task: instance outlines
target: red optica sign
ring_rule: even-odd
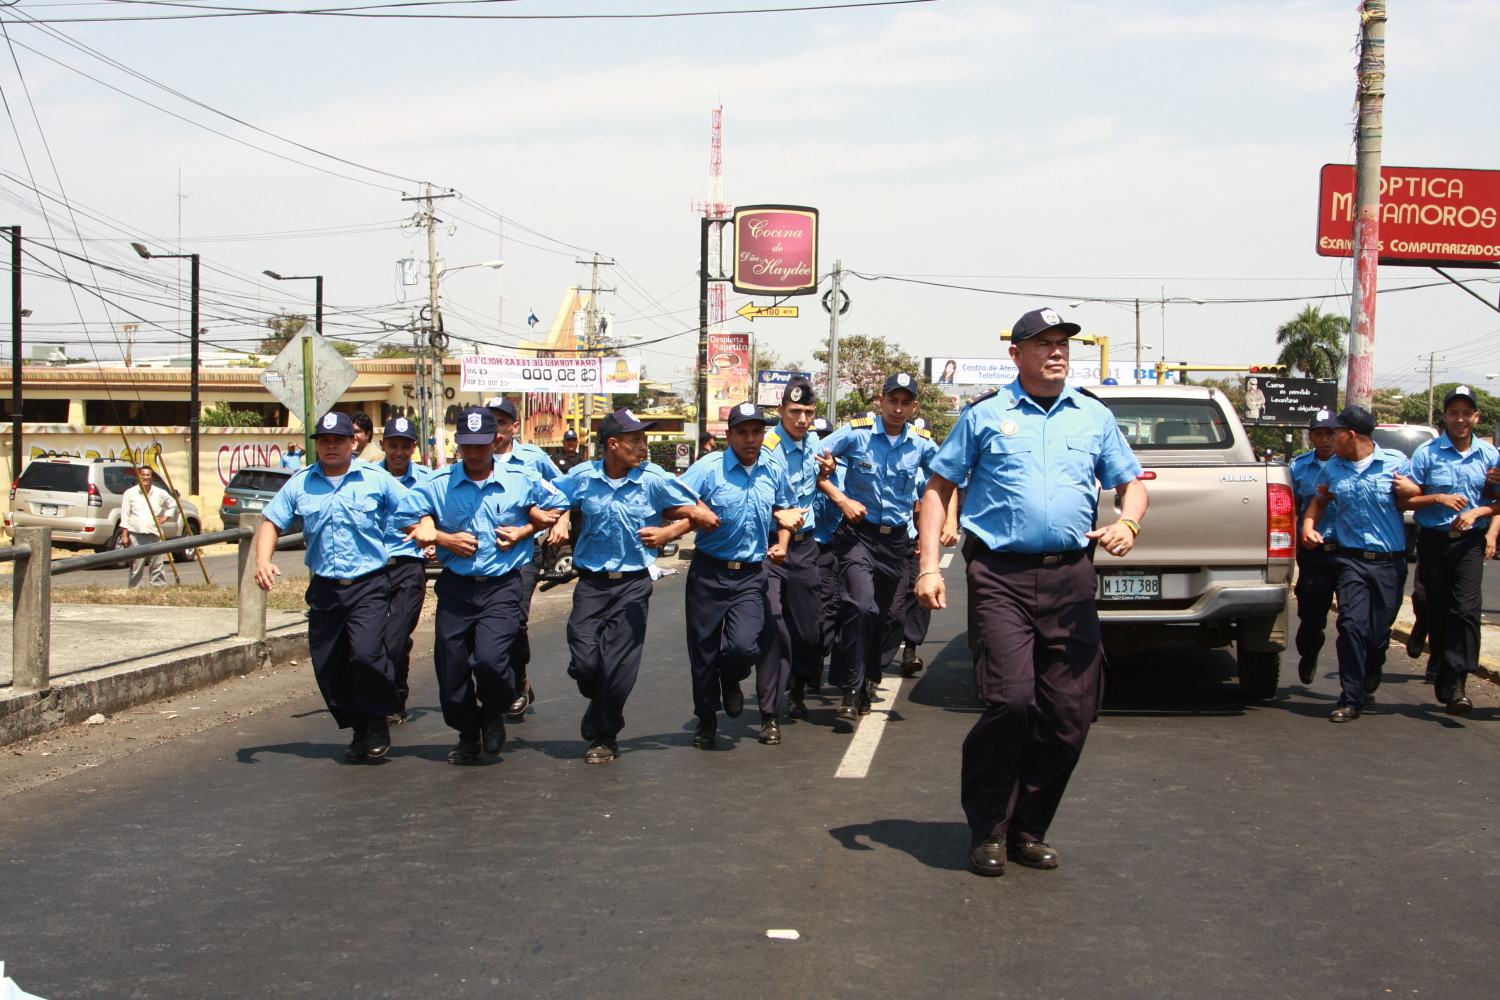
[[[811,294],[817,289],[817,244],[818,210],[807,207],[783,205],[759,205],[738,207],[733,216],[735,248],[732,286],[737,293],[781,296]]]
[[[1384,166],[1381,171],[1380,240],[1379,252],[1381,264],[1484,266],[1500,260],[1500,170],[1469,170]],[[1359,209],[1354,203],[1355,166],[1345,164],[1325,164],[1321,170],[1317,240],[1318,255],[1353,257],[1353,224]]]

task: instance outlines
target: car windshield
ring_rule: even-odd
[[[129,466],[106,466],[102,467],[105,488],[112,493],[122,493],[129,488],[137,485],[137,481],[135,469]]]
[[[1401,451],[1409,458],[1420,445],[1436,436],[1434,429],[1421,426],[1407,426],[1405,427],[1377,427],[1372,435],[1373,442],[1383,447]]]
[[[1105,398],[1105,402],[1113,412],[1120,430],[1132,448],[1136,451],[1225,448],[1231,443],[1231,434],[1223,413],[1217,404],[1210,400],[1161,399],[1157,400],[1117,400]]]
[[[239,490],[275,493],[283,487],[290,477],[290,472],[282,473],[266,470],[242,470],[236,473],[226,488],[232,490]]]
[[[26,489],[82,493],[87,491],[88,479],[88,466],[48,462],[32,462],[23,472],[18,484],[18,489]]]

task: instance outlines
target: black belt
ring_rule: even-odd
[[[353,578],[335,578],[314,574],[315,579],[321,580],[339,587],[347,587],[372,577],[383,571],[389,567],[389,562],[375,571]]]
[[[422,556],[414,556],[405,555],[392,557],[387,564],[388,567],[403,563],[425,563],[426,559]]]
[[[859,521],[845,521],[857,530],[861,530],[868,534],[890,535],[898,532],[905,536],[908,531],[909,525],[892,526],[874,524],[866,520]]]
[[[1038,567],[1058,565],[1077,561],[1088,554],[1088,547],[1056,553],[1023,553],[991,549],[971,533],[970,537],[973,548],[965,555],[969,560],[979,551],[988,552],[1007,560]]]
[[[813,529],[809,529],[790,535],[790,541],[799,542],[808,538],[813,534]],[[776,544],[778,540],[778,536],[774,533],[768,537],[771,544]]]
[[[733,570],[758,568],[762,565],[761,561],[750,562],[740,561],[728,561],[715,558],[695,549],[694,559],[700,559],[705,561],[709,564],[721,568]]]
[[[618,580],[628,578],[636,578],[643,575],[648,575],[649,571],[644,569],[633,571],[597,571],[579,567],[575,565],[575,570],[581,578],[601,578],[611,580]]]
[[[1404,552],[1392,552],[1365,550],[1361,550],[1348,547],[1338,546],[1336,551],[1355,557],[1356,556],[1366,561],[1377,562],[1389,561],[1404,556]]]
[[[479,583],[501,580],[514,574],[519,574],[521,569],[519,566],[503,574],[493,576],[460,574],[450,568],[444,567],[443,573],[459,578]]]

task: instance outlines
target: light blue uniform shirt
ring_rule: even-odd
[[[767,428],[764,450],[783,466],[798,507],[806,510],[803,527],[798,533],[817,528],[817,498],[825,496],[817,488],[818,468],[817,457],[821,452],[820,438],[816,431],[810,429],[801,442],[796,442],[778,426]]]
[[[573,556],[576,565],[595,572],[632,572],[642,570],[656,558],[655,551],[646,549],[638,533],[641,528],[661,526],[663,509],[674,507],[693,507],[698,498],[678,480],[648,463],[631,470],[617,488],[605,476],[601,463],[586,461],[553,483],[569,507],[583,511],[584,518]]]
[[[1329,507],[1334,517],[1334,532],[1341,547],[1378,552],[1396,552],[1405,550],[1405,531],[1401,512],[1396,509],[1393,485],[1396,473],[1410,476],[1410,464],[1401,452],[1376,445],[1370,465],[1362,472],[1356,470],[1354,463],[1336,456],[1326,464],[1319,484],[1327,486],[1336,500]]]
[[[387,527],[386,540],[387,550],[390,557],[411,557],[422,558],[422,551],[414,542],[410,541],[400,526],[393,522]],[[430,476],[434,474],[434,470],[413,462],[408,464],[408,472],[400,477],[394,477],[405,489],[410,490]],[[386,466],[386,462],[383,460],[373,465],[390,474]]]
[[[866,507],[865,521],[875,525],[906,528],[912,520],[914,490],[932,473],[931,462],[938,452],[932,440],[907,425],[895,444],[891,443],[877,414],[872,426],[843,425],[822,442],[824,450],[845,460],[847,467],[843,493]]]
[[[513,440],[511,449],[503,455],[495,455],[496,462],[529,469],[546,481],[554,481],[564,474],[552,461],[550,456],[538,446]],[[534,537],[531,544],[534,548],[545,544],[546,531],[539,531]]]
[[[295,455],[287,453],[283,453],[279,461],[280,468],[288,469],[299,469],[303,467],[303,463],[304,453],[299,452]]]
[[[761,451],[748,472],[730,449],[711,453],[695,462],[681,477],[682,483],[696,494],[720,519],[719,527],[710,532],[698,531],[695,547],[707,555],[724,561],[759,562],[764,559],[769,545],[768,537],[775,528],[773,509],[797,507],[784,467]]]
[[[1415,449],[1410,461],[1410,477],[1421,486],[1424,495],[1453,494],[1465,497],[1472,506],[1488,505],[1489,501],[1483,496],[1487,474],[1500,458],[1500,452],[1492,445],[1473,437],[1468,452],[1461,455],[1445,432]],[[1414,520],[1420,527],[1440,530],[1447,529],[1459,512],[1442,505],[1435,504],[1413,512]],[[1473,530],[1482,532],[1488,529],[1490,518],[1476,520]]]
[[[529,521],[531,507],[547,505],[557,497],[556,489],[536,474],[513,463],[495,462],[488,477],[479,483],[469,479],[462,462],[437,472],[415,486],[402,513],[415,519],[432,514],[439,529],[447,533],[468,532],[478,540],[474,555],[463,558],[438,545],[436,555],[445,567],[460,575],[499,577],[532,560],[532,546],[523,542],[501,551],[494,533],[496,528],[521,526]]]
[[[1290,463],[1289,470],[1292,479],[1296,510],[1296,534],[1300,537],[1302,519],[1311,500],[1315,496],[1317,483],[1321,480],[1326,463],[1317,461],[1315,451],[1308,451],[1295,456]],[[1316,529],[1328,543],[1336,543],[1333,512],[1335,501],[1330,501],[1324,516]]]
[[[404,503],[409,497],[408,491],[389,474],[367,463],[353,461],[337,488],[324,476],[320,462],[295,473],[265,508],[264,516],[284,532],[295,519],[301,519],[306,546],[305,563],[314,575],[338,579],[361,577],[385,566],[389,558],[386,541],[390,529],[402,526]],[[413,517],[404,522],[407,527],[420,518]]]
[[[964,409],[932,464],[932,471],[959,485],[969,479],[961,524],[992,550],[1025,553],[1058,553],[1085,548],[1093,526],[1099,488],[1114,489],[1136,478],[1143,470],[1121,434],[1108,406],[1071,388],[1065,388],[1047,411],[1029,397],[1018,380]]]
[[[820,544],[830,544],[835,533],[843,520],[843,514],[831,497],[819,490],[814,503],[816,522],[813,538]],[[829,478],[833,485],[842,492],[846,481],[845,466],[840,461]]]

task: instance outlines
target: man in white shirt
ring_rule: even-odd
[[[162,525],[178,523],[174,500],[165,489],[154,485],[154,471],[148,466],[140,466],[139,471],[139,483],[123,492],[120,523],[120,545],[125,546],[139,546],[162,540]],[[165,556],[158,555],[135,560],[130,565],[128,587],[134,589],[144,585],[148,573],[152,587],[167,585]]]

